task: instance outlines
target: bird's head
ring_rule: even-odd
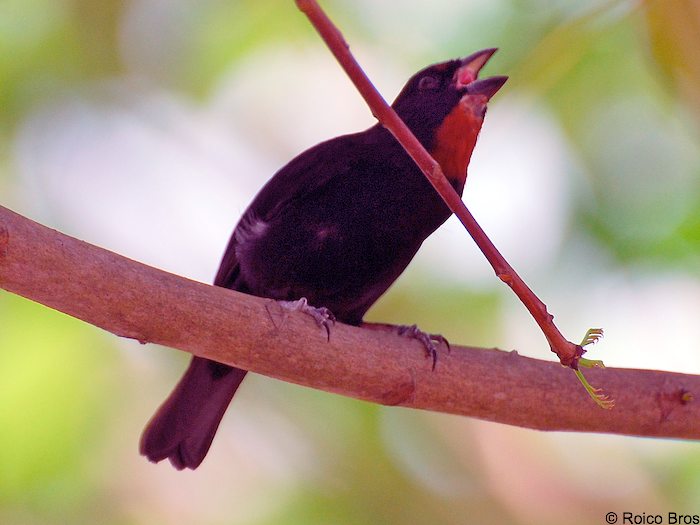
[[[441,165],[445,174],[459,191],[463,188],[467,166],[485,115],[488,101],[506,82],[507,76],[496,76],[478,80],[478,73],[496,51],[492,48],[479,51],[467,57],[436,64],[421,70],[410,78],[392,105],[401,118]]]
[[[497,49],[489,48],[475,53],[465,58],[452,60],[433,65],[423,69],[410,78],[392,105],[398,114],[417,135],[422,135],[421,131],[436,129],[450,113],[457,108],[469,109],[475,117],[483,119],[488,100],[497,92],[507,79],[504,75],[478,80],[478,74]]]

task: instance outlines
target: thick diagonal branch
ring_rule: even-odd
[[[585,402],[586,393],[574,386],[576,378],[557,363],[526,358],[512,352],[453,346],[451,353],[441,353],[434,373],[421,344],[395,335],[336,324],[330,338],[305,315],[284,312],[274,302],[188,280],[142,264],[62,234],[0,207],[0,284],[2,288],[78,318],[120,336],[165,345],[279,379],[372,402],[452,413],[535,429],[580,431],[700,439],[700,404],[691,400],[700,390],[700,377],[666,372],[607,368],[605,373],[606,388],[618,401],[614,410],[601,412],[594,404]],[[5,348],[3,352],[21,352],[21,348]]]

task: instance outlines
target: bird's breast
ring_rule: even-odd
[[[467,177],[467,168],[481,125],[481,118],[476,115],[464,104],[460,103],[447,115],[435,132],[433,146],[431,150],[432,156],[440,165],[446,177],[457,191],[461,194]]]

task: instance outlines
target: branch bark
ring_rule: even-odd
[[[589,374],[604,384],[617,403],[613,410],[603,411],[589,401],[574,376],[558,364],[524,357],[514,352],[453,346],[451,353],[441,352],[434,372],[421,344],[396,335],[337,324],[327,342],[325,332],[304,314],[282,312],[275,302],[192,281],[142,264],[45,227],[0,206],[0,284],[2,288],[78,318],[120,336],[136,339],[144,343],[157,343],[282,380],[377,403],[446,412],[535,429],[602,432],[620,434],[700,439],[700,404],[692,401],[693,394],[700,391],[700,377],[659,371],[606,368],[603,375],[594,369]]]

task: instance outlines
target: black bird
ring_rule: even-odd
[[[449,217],[450,211],[394,137],[379,123],[362,132],[341,136],[319,144],[300,154],[275,174],[254,199],[236,226],[213,284],[258,296],[288,301],[306,298],[311,305],[327,308],[340,322],[359,326],[367,310],[389,288],[413,258],[423,241]],[[485,116],[487,101],[499,90],[508,77],[493,77],[477,81],[479,71],[496,50],[488,48],[463,59],[453,60],[427,67],[411,77],[394,102],[393,108],[438,162],[455,190],[461,195],[467,175],[467,167]],[[167,458],[178,469],[198,467],[207,453],[220,422],[246,371],[195,356],[181,380],[147,425],[140,443],[141,453],[154,463]]]

